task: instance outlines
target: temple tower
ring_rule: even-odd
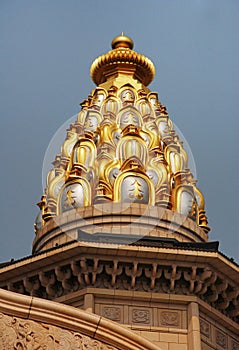
[[[24,294],[40,304],[39,298],[48,300],[44,307],[47,317],[29,317],[35,325],[40,321],[78,332],[90,342],[95,338],[95,350],[102,343],[102,349],[147,349],[178,350],[239,349],[238,331],[239,305],[238,265],[228,259],[218,251],[218,242],[209,242],[208,237],[208,227],[203,195],[196,184],[196,180],[188,167],[188,156],[164,105],[159,101],[157,92],[153,92],[147,87],[154,78],[155,70],[153,63],[146,57],[133,50],[133,41],[122,33],[112,41],[112,50],[96,59],[91,66],[90,75],[96,87],[81,104],[82,108],[75,122],[70,125],[60,153],[56,157],[46,179],[46,188],[38,205],[40,210],[35,223],[35,237],[31,256],[17,262],[5,264],[0,270],[0,287],[4,289],[2,297],[7,305],[8,291]],[[65,304],[62,313],[66,317],[79,310],[78,321],[85,319],[94,330],[90,334],[75,325],[61,324],[50,316],[51,305],[61,313],[61,304]],[[5,306],[6,317],[15,313]],[[53,341],[52,349],[58,349],[57,341]],[[81,339],[81,349],[86,349]],[[114,326],[120,336],[113,332]],[[28,315],[33,315],[31,307]]]
[[[124,239],[136,240],[144,236],[175,239],[181,242],[207,242],[208,227],[204,207],[204,199],[188,166],[188,156],[181,141],[175,131],[166,109],[158,99],[158,94],[149,90],[146,86],[154,79],[155,69],[153,63],[146,57],[133,50],[133,40],[121,34],[112,41],[112,50],[96,59],[91,66],[91,77],[97,86],[82,104],[82,108],[75,123],[71,124],[67,132],[67,136],[60,153],[53,162],[54,168],[48,173],[46,189],[39,204],[40,212],[35,224],[36,236],[33,245],[33,252],[38,252],[73,239],[77,240],[88,237],[94,240],[101,234],[111,233],[109,240],[118,239],[118,233]],[[141,225],[137,224],[140,217]],[[58,226],[52,230],[52,225]],[[114,215],[113,221],[109,218]]]

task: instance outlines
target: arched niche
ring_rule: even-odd
[[[158,93],[154,92],[150,92],[148,95],[148,99],[151,105],[152,109],[157,117],[158,114],[160,114],[160,109],[161,111],[160,105],[161,107],[160,103],[158,99]]]
[[[81,139],[77,141],[73,148],[70,161],[68,167],[68,172],[72,170],[74,165],[80,165],[86,168],[87,169],[94,166],[96,157],[96,147],[94,143],[91,139],[85,138],[81,138]]]
[[[102,120],[103,119],[101,114],[98,112],[94,110],[88,110],[88,111],[85,118],[84,125],[84,131],[92,131],[92,132],[96,131],[97,128]]]
[[[162,139],[170,135],[172,131],[173,127],[172,121],[167,117],[158,117],[156,121],[156,122],[160,136]]]
[[[62,213],[72,209],[81,207],[88,206],[91,204],[91,191],[90,186],[87,180],[83,178],[79,178],[76,180],[70,181],[64,185],[60,192],[58,199],[58,206],[57,204],[58,212],[58,216]]]
[[[94,92],[93,97],[91,101],[91,107],[95,107],[99,109],[100,109],[101,105],[102,107],[103,102],[105,99],[107,95],[107,91],[104,89],[100,88],[96,88]]]
[[[76,128],[72,128],[67,130],[67,135],[66,139],[63,144],[61,148],[62,156],[66,158],[69,158],[73,148],[78,139],[78,135],[76,131]]]
[[[122,129],[129,125],[133,125],[139,128],[142,127],[143,123],[142,118],[140,114],[137,109],[131,106],[127,106],[120,110],[117,116],[116,121],[120,128]]]
[[[204,210],[205,208],[204,209],[205,205],[205,202],[204,197],[201,191],[195,186],[194,187],[194,191],[198,206],[199,210]]]
[[[114,186],[114,201],[119,202],[137,203],[153,205],[155,204],[155,192],[154,187],[152,183],[147,176],[143,174],[130,171],[125,171],[118,176],[115,181]]]
[[[50,177],[48,178],[46,192],[48,199],[51,198],[56,199],[60,190],[64,184],[65,182],[65,171],[63,168],[59,168],[56,170],[57,169],[53,169],[55,173],[55,175],[54,177]]]
[[[198,207],[197,202],[194,191],[193,186],[189,185],[181,185],[176,188],[175,194],[176,210],[180,213],[196,221],[198,220]]]
[[[103,114],[107,114],[109,113],[115,115],[117,114],[121,105],[120,100],[115,97],[111,96],[107,98],[106,98],[104,102],[103,103],[102,108],[102,112]]]
[[[157,148],[157,149],[161,148],[160,143],[160,139],[157,126],[155,122],[151,120],[152,121],[148,121],[150,122],[145,123],[145,131],[146,129],[149,136],[150,136],[149,149],[153,149]]]
[[[176,145],[169,145],[165,147],[164,153],[167,161],[170,166],[171,171],[175,174],[176,173],[185,169],[183,158],[180,152],[180,147]]]
[[[133,105],[136,98],[136,92],[134,88],[129,84],[125,84],[120,90],[119,88],[118,94],[117,94],[121,101],[123,105],[127,105],[128,104]]]
[[[143,165],[146,166],[148,159],[148,150],[145,141],[138,135],[134,135],[134,137],[131,136],[133,135],[128,135],[122,137],[119,142],[116,149],[116,156],[122,165],[124,161],[132,157],[138,158]]]
[[[154,114],[150,103],[147,98],[144,97],[139,99],[136,102],[136,107],[140,113],[143,117],[147,116],[151,116],[154,117]]]

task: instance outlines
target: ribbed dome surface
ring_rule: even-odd
[[[107,53],[100,56],[94,61],[91,67],[90,74],[92,79],[97,86],[105,82],[109,79],[113,77],[114,78],[120,74],[125,74],[133,77],[146,86],[154,79],[155,73],[155,68],[151,60],[143,55],[132,50],[133,46],[133,40],[123,34],[113,39],[112,44],[113,49]]]
[[[47,221],[68,211],[74,209],[91,206],[95,204],[112,202],[135,203],[164,208],[177,212],[192,220],[207,233],[209,230],[204,209],[204,199],[202,194],[196,186],[196,181],[188,168],[188,157],[183,145],[174,129],[165,107],[160,102],[156,93],[152,92],[143,85],[134,75],[128,74],[126,65],[120,79],[111,80],[112,84],[105,86],[98,86],[82,104],[82,108],[75,123],[71,124],[67,132],[67,137],[61,148],[61,154],[57,156],[54,162],[54,167],[48,174],[46,190],[39,205],[41,211],[35,224],[36,232],[42,229]],[[121,49],[138,64],[138,54],[128,48],[116,48],[105,55],[101,56],[91,69],[91,73],[95,81],[102,81],[100,71],[105,69],[105,63],[110,64],[110,57],[117,56]],[[152,67],[141,54],[140,64],[153,72]],[[146,75],[143,82],[150,80]],[[122,61],[126,57],[122,54]]]

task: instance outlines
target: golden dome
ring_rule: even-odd
[[[114,49],[96,60],[91,67],[91,74],[94,81],[99,84],[110,77],[106,75],[111,71],[110,84],[97,86],[82,104],[82,108],[75,123],[71,124],[68,130],[66,139],[62,146],[60,154],[53,163],[54,167],[48,174],[46,190],[39,205],[41,211],[35,224],[36,232],[41,232],[43,226],[53,217],[59,217],[67,211],[93,206],[98,203],[111,204],[129,203],[135,205],[163,208],[164,211],[180,213],[182,220],[188,220],[193,222],[201,233],[201,240],[206,240],[206,234],[209,230],[204,208],[204,198],[196,185],[196,181],[188,167],[188,157],[183,145],[174,129],[165,107],[159,102],[157,93],[151,91],[145,87],[154,75],[154,66],[146,57],[131,50],[134,41],[122,35],[113,40],[112,45]],[[144,85],[136,84],[134,79],[139,76]],[[118,79],[117,70],[121,72],[124,78]],[[126,75],[131,66],[133,74]],[[190,232],[190,239],[194,240],[193,236]],[[195,241],[199,238],[195,234]]]
[[[132,39],[122,33],[121,35],[114,38],[112,42],[112,46],[113,50],[109,51],[109,52],[98,57],[93,63],[90,70],[90,74],[92,79],[96,85],[100,85],[105,82],[109,79],[113,77],[114,78],[120,74],[131,76],[145,86],[151,83],[154,78],[155,74],[155,69],[154,65],[149,58],[132,50],[134,44]]]

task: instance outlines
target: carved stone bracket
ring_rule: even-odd
[[[59,297],[84,288],[88,286],[99,288],[111,288],[125,290],[132,290],[194,295],[198,296],[206,302],[236,321],[239,319],[239,289],[230,284],[228,280],[206,266],[202,267],[192,266],[188,263],[178,265],[174,263],[162,264],[154,262],[143,263],[134,257],[125,259],[123,256],[118,258],[112,257],[101,259],[100,255],[93,257],[83,253],[80,257],[70,260],[62,265],[57,265],[52,269],[39,272],[28,277],[20,278],[14,282],[10,281],[6,284],[0,284],[2,288],[24,294],[46,298],[53,300]]]

